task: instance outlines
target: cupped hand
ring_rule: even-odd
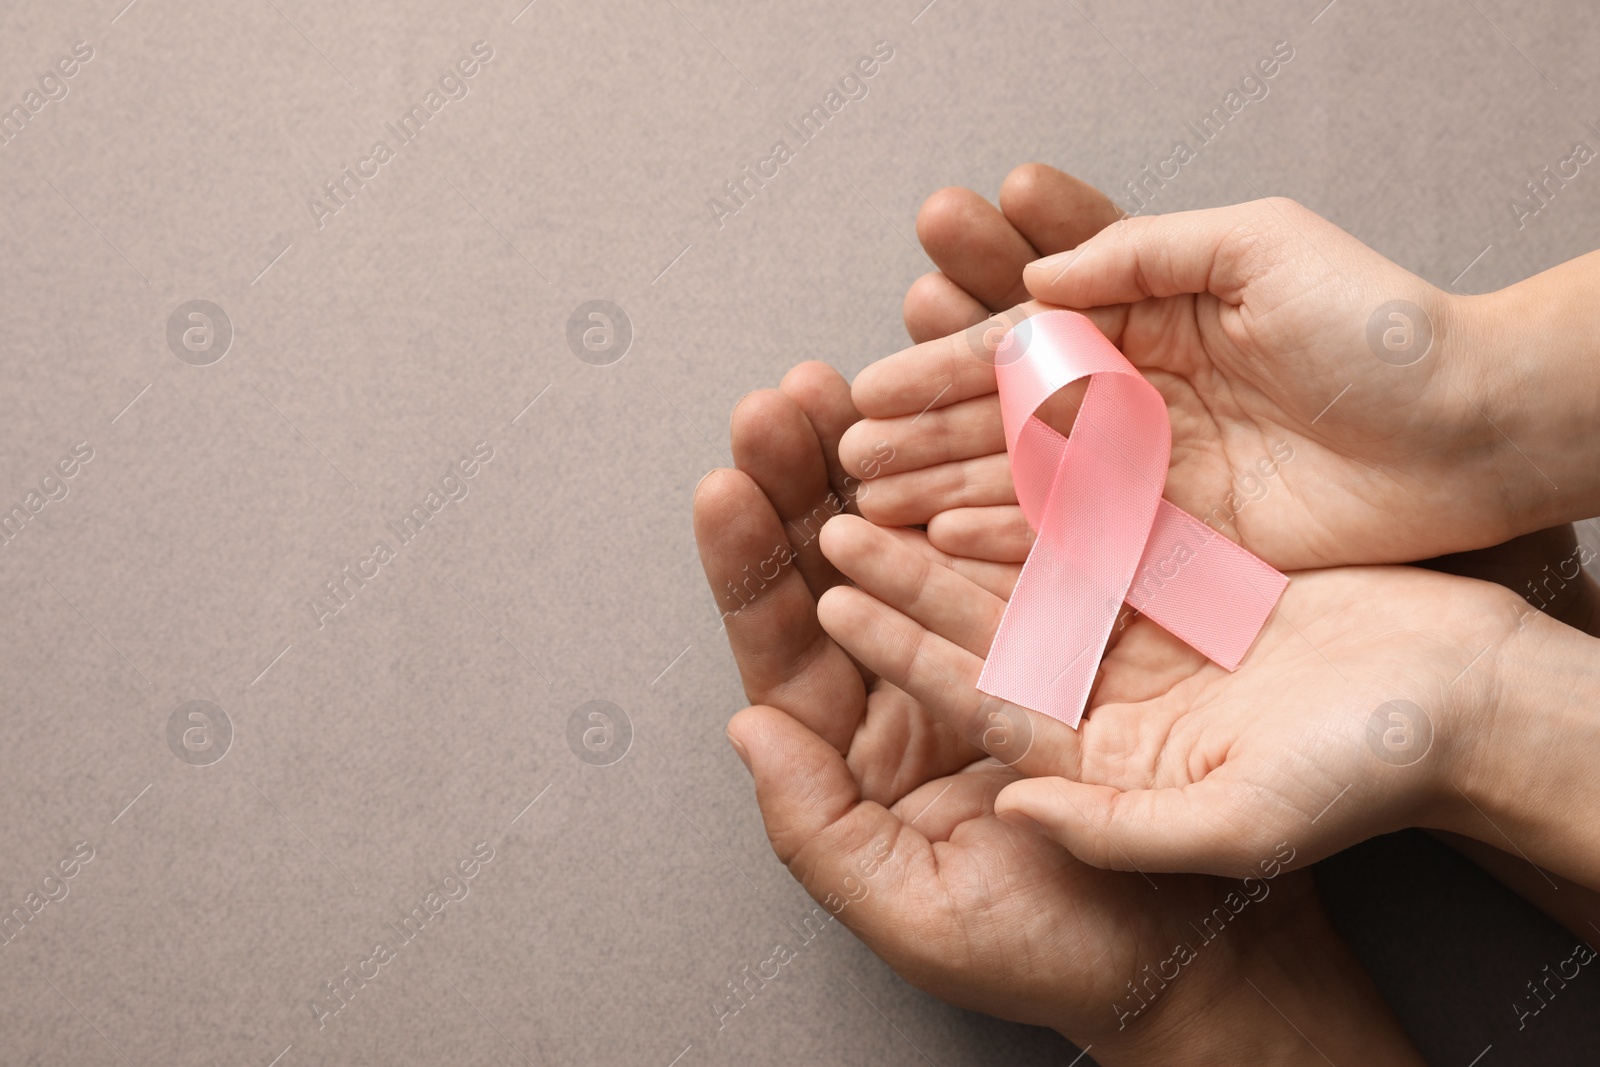
[[[1040,828],[1087,863],[1118,870],[1197,871],[1241,877],[1286,840],[1306,864],[1376,834],[1410,826],[1445,826],[1463,798],[1455,786],[1492,747],[1492,711],[1498,699],[1495,661],[1521,634],[1522,601],[1496,585],[1410,568],[1381,566],[1297,573],[1241,669],[1227,673],[1146,619],[1136,619],[1114,636],[1079,730],[1028,711],[1031,746],[1014,764],[1027,778],[1007,785],[995,801],[1000,817]],[[991,717],[1023,714],[974,688],[1005,604],[1002,598],[908,548],[900,537],[852,515],[830,521],[820,540],[824,553],[855,586],[836,586],[819,603],[821,625],[849,654],[956,730],[970,734]]]
[[[1020,561],[1032,538],[1015,504],[997,411],[991,346],[1005,325],[1047,305],[1083,309],[1163,393],[1173,421],[1173,455],[1166,496],[1282,569],[1412,560],[1496,544],[1529,528],[1506,504],[1509,486],[1542,476],[1489,419],[1487,357],[1475,347],[1477,328],[1462,299],[1442,293],[1293,202],[1270,200],[1228,208],[1118,221],[1076,247],[1029,266],[1023,277],[1034,298],[1004,316],[889,357],[861,372],[852,395],[866,418],[841,439],[844,463],[887,443],[894,456],[862,505],[862,515],[888,525],[927,523],[935,545],[950,552]],[[1065,397],[1057,426],[1070,426],[1071,397]]]
[[[909,288],[904,304],[904,318],[912,341],[921,343],[977,326],[1026,298],[1023,273],[1036,258],[1075,248],[1123,215],[1102,192],[1044,163],[1028,163],[1016,168],[1004,179],[996,207],[971,190],[948,187],[928,197],[917,217],[918,237],[940,271],[923,276]],[[1518,593],[1542,611],[1591,635],[1600,635],[1600,585],[1577,569],[1594,554],[1580,545],[1570,523],[1519,536],[1499,545],[1425,561],[1425,565],[1450,573],[1494,581]],[[1016,563],[1025,557],[1034,535],[1014,503],[993,506],[954,508],[927,518],[930,540],[945,552]],[[874,433],[885,425],[879,420],[863,420],[856,431],[844,433],[841,448],[848,458],[864,447],[875,449],[874,461],[862,473],[879,471],[877,460],[894,446]],[[961,412],[988,412],[991,426],[999,411],[992,395],[930,411],[926,417],[971,426],[984,418],[959,419]],[[1245,474],[1237,511],[1270,490],[1272,484],[1260,469]],[[1008,474],[990,459],[992,477],[1007,500],[1011,499]],[[886,470],[911,470],[919,457],[902,453]],[[1003,448],[1003,438],[994,429],[979,431],[981,443]],[[973,465],[958,462],[944,471],[977,474]],[[944,434],[946,449],[968,457]]]

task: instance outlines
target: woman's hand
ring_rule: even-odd
[[[1240,877],[1278,842],[1292,843],[1300,863],[1312,862],[1375,834],[1413,825],[1454,830],[1512,850],[1586,885],[1600,885],[1600,828],[1589,814],[1596,789],[1585,778],[1597,752],[1597,643],[1536,613],[1498,585],[1408,568],[1350,568],[1297,573],[1241,669],[1228,673],[1144,618],[1116,633],[1079,731],[1003,703],[974,688],[1004,606],[1003,599],[915,552],[898,535],[848,515],[830,522],[820,539],[824,553],[855,586],[834,587],[819,602],[821,624],[846,651],[961,734],[978,737],[991,717],[1025,724],[1032,743],[1014,764],[1027,778],[1007,786],[994,801],[1000,817],[1038,828],[1088,863],[1123,871],[1200,871]]]
[[[1548,477],[1569,450],[1566,439],[1546,439],[1526,420],[1516,440],[1501,431],[1498,414],[1510,388],[1484,302],[1448,295],[1409,274],[1298,205],[1274,199],[1229,208],[1119,221],[1076,248],[1027,267],[1024,278],[1038,300],[1084,310],[1164,394],[1173,422],[1173,456],[1166,497],[1282,569],[1412,560],[1492,545],[1540,526],[1553,516],[1526,501],[1557,495]],[[929,523],[933,543],[952,553],[1018,561],[1031,541],[1011,488],[988,355],[1001,327],[1043,305],[1025,303],[1003,319],[915,347],[871,366],[856,379],[853,398],[868,418],[844,436],[841,455],[847,464],[886,441],[892,453],[861,513],[882,525]],[[1073,414],[1070,396],[1060,406],[1061,427]]]

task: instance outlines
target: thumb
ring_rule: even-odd
[[[773,851],[811,896],[871,946],[890,945],[903,936],[903,890],[927,874],[926,843],[914,829],[908,833],[900,819],[877,803],[865,801],[845,759],[828,743],[787,714],[773,707],[753,706],[735,715],[726,732],[755,780],[757,801]]]
[[[1220,208],[1121,219],[1074,249],[1040,259],[1025,267],[1024,282],[1031,295],[1040,301],[1078,309],[1130,303],[1153,297],[1209,293],[1229,303],[1239,304],[1247,284],[1280,252],[1286,240],[1322,221],[1292,201],[1273,199]]]
[[[1255,873],[1262,856],[1270,854],[1277,839],[1259,804],[1247,810],[1233,786],[1209,779],[1178,788],[1124,790],[1053,777],[1025,779],[1006,786],[995,800],[995,814],[1004,821],[1026,826],[1028,822],[1090,865],[1111,870],[1203,873],[1236,877]]]

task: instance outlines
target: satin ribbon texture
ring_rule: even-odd
[[[1171,451],[1171,430],[1164,399],[1087,317],[1060,309],[1026,319],[1007,332],[994,354],[1006,441],[1018,500],[1037,538],[1025,562],[982,671],[977,688],[1002,700],[1047,714],[1077,728],[1110,634],[1124,601],[1225,669],[1237,668],[1266,622],[1289,579],[1163,497]],[[1065,437],[1035,416],[1040,405],[1069,383],[1091,379],[1070,435]]]

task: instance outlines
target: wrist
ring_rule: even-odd
[[[1600,438],[1600,355],[1594,339],[1600,336],[1600,313],[1592,296],[1600,276],[1600,255],[1589,255],[1492,294],[1452,298],[1463,349],[1459,358],[1465,373],[1457,376],[1458,384],[1498,439],[1492,478],[1513,535],[1600,514],[1600,462],[1582,443]]]
[[[1449,805],[1443,829],[1477,839],[1587,886],[1600,887],[1600,786],[1592,772],[1600,760],[1600,641],[1527,607],[1518,626],[1493,657],[1491,694],[1479,716],[1462,724],[1471,736],[1450,766]]]
[[[1422,1063],[1363,969],[1327,921],[1308,873],[1284,875],[1244,926],[1229,926],[1224,937],[1204,945],[1136,1022],[1092,1041],[1092,1056],[1105,1067],[1159,1063],[1179,1067],[1247,1063],[1267,1065],[1316,1064],[1357,1061],[1382,1067]],[[1067,1035],[1082,1044],[1091,1044],[1078,1035]]]

